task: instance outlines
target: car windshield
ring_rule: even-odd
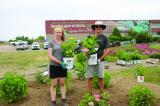
[[[24,43],[19,43],[19,46],[24,45]]]

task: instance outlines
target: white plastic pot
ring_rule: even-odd
[[[63,62],[67,65],[67,69],[70,69],[68,70],[73,69],[73,58],[69,58],[63,57]]]
[[[137,82],[139,82],[143,83],[144,81],[144,76],[137,76]]]
[[[120,64],[125,66],[126,65],[126,61],[122,60],[121,62],[122,63]]]
[[[88,65],[96,65],[97,63],[97,54],[93,54],[89,56],[91,57],[88,59]]]
[[[48,76],[50,74],[48,73],[50,72],[46,71],[42,73],[42,76]]]

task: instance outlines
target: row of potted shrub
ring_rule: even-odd
[[[118,53],[118,57],[117,64],[120,65],[128,65],[141,63],[141,55],[138,51],[132,52],[121,51]]]

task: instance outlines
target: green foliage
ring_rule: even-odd
[[[50,80],[48,76],[44,76],[43,77],[42,72],[38,71],[36,73],[36,81],[41,84],[51,83],[50,82]]]
[[[83,64],[85,61],[86,63],[87,58],[84,53],[80,52],[82,53],[78,53],[76,56],[76,62]]]
[[[108,55],[105,57],[105,61],[110,62],[115,62],[119,59],[118,58],[117,56],[112,56]]]
[[[136,69],[136,75],[139,76],[143,76],[144,74],[144,70],[145,70],[144,66],[140,65],[136,65],[135,71]]]
[[[70,88],[71,78],[72,77],[71,73],[68,72],[68,78],[67,76],[65,80],[66,88],[66,92],[69,93],[70,92]],[[59,82],[56,87],[56,94],[59,98],[61,94],[60,90],[60,87]]]
[[[130,36],[123,36],[122,38],[121,36],[121,41],[131,41],[132,39],[132,37]]]
[[[109,73],[108,72],[104,72],[104,79],[103,77],[104,81],[104,87],[106,88],[110,87],[110,78],[111,78]],[[93,86],[95,89],[99,88],[99,84],[98,83],[99,79],[97,75],[95,74],[93,78]]]
[[[100,93],[101,100],[96,103],[95,102],[96,106],[110,106],[107,102],[109,99],[110,98],[108,94],[104,93],[102,93],[101,95]]]
[[[76,39],[70,38],[70,39],[66,41],[61,44],[61,48],[63,49],[63,53],[65,57],[72,57],[76,54],[74,53],[77,46],[76,41]]]
[[[131,56],[129,52],[121,51],[118,53],[118,56],[119,60],[130,61],[131,61]]]
[[[150,55],[150,58],[159,59],[160,59],[160,54],[154,54]]]
[[[151,34],[150,36],[148,32],[140,32],[142,33],[138,33],[138,34],[135,39],[136,39],[136,42],[139,43],[148,43],[153,41],[153,38]]]
[[[12,102],[20,100],[28,95],[28,83],[26,79],[24,79],[24,77],[20,75],[19,75],[16,73],[9,72],[4,75],[4,80],[3,78],[0,82],[0,95],[1,99],[2,99],[8,102]]]
[[[111,35],[108,37],[110,42],[112,43],[116,41],[120,41],[121,40],[118,36],[112,35]]]
[[[149,88],[141,86],[134,86],[134,87],[130,89],[128,95],[129,93],[129,105],[132,106],[153,106],[154,104],[155,99],[155,95]]]
[[[104,72],[104,87],[108,88],[109,86],[110,88],[110,80],[111,78],[109,72]]]
[[[131,29],[129,30],[128,31],[128,36],[132,37],[130,38],[135,38],[137,34],[137,32],[135,30]]]
[[[78,53],[76,56],[75,62],[75,66],[74,71],[78,77],[80,79],[84,79],[85,78],[86,70],[86,62],[87,58],[84,53]]]
[[[109,104],[107,102],[109,98],[109,95],[105,93],[100,94],[100,100],[98,101],[96,101],[95,97],[91,95],[88,93],[86,93],[83,97],[83,98],[80,102],[78,106],[90,106],[88,105],[90,101],[91,102],[95,105],[93,106],[109,106]]]
[[[38,36],[37,40],[40,42],[43,42],[45,38],[43,37],[45,36]]]
[[[117,29],[119,28],[114,28],[112,34],[110,35],[116,36],[121,39],[121,34],[119,30]]]
[[[95,54],[96,52],[95,48],[99,47],[98,46],[98,41],[96,36],[94,35],[91,36],[87,38],[82,41],[82,45],[84,48],[88,48],[89,50],[89,56],[91,54]]]
[[[131,56],[132,60],[141,60],[142,57],[141,54],[137,51],[133,52],[132,51]]]
[[[87,93],[83,96],[83,98],[80,102],[78,106],[88,106],[89,101],[90,102],[94,102],[94,98],[91,94]]]

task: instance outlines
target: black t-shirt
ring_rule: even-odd
[[[110,48],[109,40],[108,39],[105,35],[102,34],[97,36],[98,41],[98,45],[99,47],[97,51],[97,55],[98,59],[102,56],[104,51],[106,48]]]

